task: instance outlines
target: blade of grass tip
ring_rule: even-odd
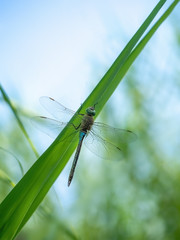
[[[150,24],[154,19],[157,14],[160,10],[167,0],[160,0],[154,8],[149,15],[145,20],[138,30],[136,32],[129,42],[128,43],[122,52],[121,55],[127,55],[125,56],[129,55],[130,51],[130,49],[133,49],[136,44],[139,40],[143,34],[147,29]]]
[[[121,67],[122,72],[122,76],[115,75],[117,76],[114,78],[118,79],[119,82],[121,80],[118,78],[122,78],[127,71],[128,67],[129,68],[133,61],[133,59],[135,59],[143,48],[148,39],[149,35],[148,33],[148,38],[146,35],[145,37],[146,41],[144,41],[142,40],[141,42],[135,49],[129,57],[126,64],[125,63],[122,69]],[[162,17],[160,19],[154,27],[150,32],[152,33],[156,31],[154,30],[157,30],[158,26],[163,22],[161,21],[166,19],[168,15],[166,14],[170,14],[175,6],[176,5],[172,4]],[[31,206],[32,213],[34,211],[41,201],[41,196],[37,196],[36,201],[35,200]],[[48,183],[50,187],[59,174],[58,167],[55,169],[57,170],[56,175],[52,177],[50,181],[50,179],[48,179]],[[19,231],[21,228],[29,218],[31,215],[30,211],[29,211],[23,221],[21,225]],[[43,187],[42,190],[45,194],[46,191]],[[144,46],[142,46],[142,41],[144,44]],[[54,173],[55,175],[55,172]]]
[[[0,169],[0,180],[9,184],[13,187],[15,186],[15,184],[5,172]]]
[[[123,64],[123,63],[127,58],[139,40],[142,36],[145,31],[146,31],[148,27],[154,19],[157,14],[160,10],[167,0],[160,0],[143,23],[136,32],[127,44],[118,57],[114,62],[110,68],[107,72],[104,77],[111,71],[111,68],[116,68],[116,64],[119,66],[120,63]]]
[[[0,226],[0,236],[5,237],[2,239],[11,239],[19,232],[22,227],[32,214],[42,200],[53,183],[66,164],[68,160],[75,148],[75,143],[72,142],[68,144],[64,144],[58,140],[64,137],[67,132],[68,134],[68,128],[65,128],[53,143],[31,168],[25,175],[22,179],[5,199],[0,206],[0,210],[1,214],[0,219],[2,220]],[[99,92],[94,91],[94,97],[88,98],[90,103],[91,103],[98,99]],[[103,101],[107,101],[109,96],[106,95],[107,99],[103,98]],[[102,85],[102,90],[107,88]],[[76,118],[74,117],[71,121],[72,121]]]
[[[0,87],[0,88],[3,98],[7,104],[8,104],[14,115],[19,125],[19,126],[26,138],[33,151],[37,158],[38,156],[39,158],[39,155],[37,151],[30,138],[29,137],[28,133],[27,133],[23,124],[19,117],[17,112],[15,108],[11,102],[10,99],[5,91],[2,86],[1,84]]]

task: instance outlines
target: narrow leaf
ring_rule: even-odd
[[[28,133],[27,133],[21,120],[19,117],[19,116],[16,109],[11,102],[7,94],[3,88],[1,84],[0,86],[0,90],[5,101],[9,106],[13,113],[17,121],[19,126],[26,138],[29,144],[36,156],[37,157],[39,157],[39,155],[37,151],[30,138],[29,137]]]

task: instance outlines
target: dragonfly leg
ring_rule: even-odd
[[[78,115],[84,116],[84,114],[80,113],[80,112],[82,108],[82,103],[78,111]]]
[[[81,124],[80,124],[76,127],[72,122],[73,127],[77,130],[78,130]]]
[[[95,107],[98,103],[97,101],[94,105],[94,110],[95,108]]]

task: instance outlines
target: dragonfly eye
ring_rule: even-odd
[[[90,116],[95,116],[96,113],[94,107],[90,107],[86,109],[86,113]]]

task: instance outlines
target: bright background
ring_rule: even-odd
[[[1,1],[0,14],[0,32],[1,30],[0,49],[1,54],[0,61],[0,75],[4,88],[13,96],[19,96],[19,100],[25,105],[29,107],[38,105],[39,96],[45,95],[52,96],[65,104],[68,103],[71,108],[77,108],[96,84],[109,67],[130,38],[135,32],[158,1],[76,1]],[[171,31],[168,20],[161,28],[154,38],[159,39],[166,47],[171,39]],[[163,45],[156,54],[162,55]],[[163,38],[168,38],[164,44]]]
[[[173,196],[172,189],[176,185],[179,174],[180,139],[179,135],[180,127],[179,79],[180,67],[180,29],[179,22],[180,10],[178,6],[153,37],[135,63],[108,103],[101,115],[101,120],[113,126],[132,129],[138,136],[139,140],[133,145],[128,158],[132,159],[124,163],[118,164],[103,162],[85,149],[83,150],[72,186],[67,189],[67,179],[72,159],[54,185],[60,202],[54,204],[49,200],[51,205],[59,206],[59,218],[63,221],[67,221],[66,227],[73,226],[73,231],[80,237],[88,239],[140,239],[164,239],[170,227],[169,239],[175,236],[180,237],[176,224],[177,213],[180,209],[178,202],[179,198],[178,189]],[[157,2],[152,0],[104,1],[54,1],[0,1],[0,79],[2,85],[11,99],[21,110],[22,118],[32,139],[41,154],[53,140],[32,127],[29,120],[29,116],[47,114],[40,105],[38,100],[40,96],[50,96],[70,108],[76,110],[94,88],[123,48],[145,19]],[[1,119],[0,123],[1,131],[1,146],[13,152],[23,163],[25,171],[33,164],[35,158],[18,127],[7,105],[2,100],[0,104]],[[162,210],[160,205],[166,191],[171,191],[173,198],[166,199]],[[45,226],[43,220],[37,217],[36,221],[41,221],[38,226]],[[32,221],[26,230],[35,229]],[[169,210],[165,215],[162,214],[164,208]],[[175,182],[164,181],[170,177]],[[35,239],[30,234],[27,239]],[[164,173],[159,181],[160,172]],[[173,205],[173,209],[168,209],[169,205]],[[37,228],[34,233],[40,232]],[[171,217],[171,222],[166,220]],[[56,239],[49,237],[45,239]]]

